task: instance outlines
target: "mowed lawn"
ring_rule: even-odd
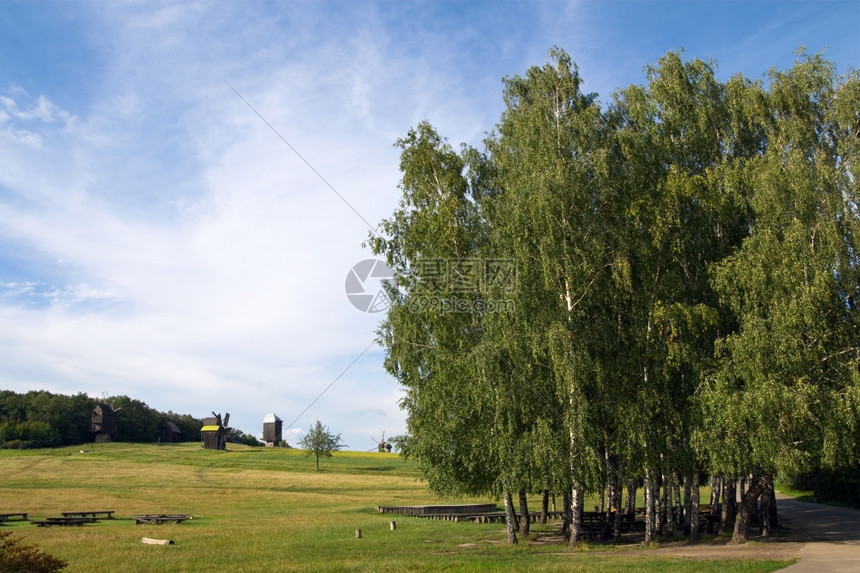
[[[0,512],[28,512],[31,519],[60,515],[62,511],[115,510],[117,518],[77,527],[37,527],[28,523],[8,522],[0,527],[22,541],[69,562],[68,572],[140,572],[415,571],[454,570],[477,571],[730,571],[761,572],[775,570],[787,564],[770,561],[694,561],[679,558],[644,556],[633,546],[621,550],[585,543],[584,550],[568,553],[563,543],[536,543],[537,538],[556,533],[558,525],[534,526],[532,535],[515,547],[507,544],[503,525],[446,522],[379,514],[376,506],[495,501],[486,499],[439,499],[428,492],[413,464],[391,454],[341,452],[321,461],[321,472],[314,471],[313,459],[296,450],[254,448],[231,444],[228,451],[205,451],[196,443],[168,445],[112,443],[45,450],[0,450]],[[195,518],[180,524],[136,525],[129,517],[144,513],[188,513]],[[141,537],[174,540],[174,546],[157,546],[141,544]],[[390,530],[389,521],[396,520],[396,530]]]

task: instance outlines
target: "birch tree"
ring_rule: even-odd
[[[559,412],[567,434],[567,458],[572,506],[571,548],[578,544],[583,497],[594,467],[603,461],[594,447],[589,415],[589,386],[594,384],[594,367],[605,357],[600,337],[592,336],[615,320],[599,307],[605,281],[610,280],[611,252],[604,243],[603,210],[610,207],[601,195],[606,174],[602,147],[603,117],[594,95],[583,94],[577,67],[566,53],[557,48],[550,51],[550,64],[528,69],[525,75],[505,78],[504,98],[506,106],[495,138],[489,142],[490,154],[498,171],[498,219],[493,221],[494,227],[516,254],[524,276],[535,282],[523,304],[540,306],[521,333],[530,333],[533,346],[544,349],[553,387],[545,408],[549,414]]]
[[[736,475],[753,474],[745,499],[737,514],[732,542],[746,542],[750,511],[777,472],[793,473],[817,467],[858,464],[858,360],[860,348],[856,299],[860,282],[856,236],[858,226],[857,161],[857,129],[860,116],[857,76],[837,78],[832,64],[820,57],[802,54],[791,70],[771,72],[764,107],[758,120],[766,135],[766,149],[747,166],[753,219],[750,232],[738,252],[718,264],[713,278],[716,288],[737,317],[738,329],[720,340],[721,368],[704,393],[708,425],[717,429],[719,444],[710,450],[714,467]]]
[[[494,418],[483,373],[473,355],[484,334],[481,313],[457,311],[449,306],[459,298],[470,300],[476,294],[469,284],[468,263],[477,261],[478,248],[485,238],[479,202],[487,178],[481,154],[473,150],[454,151],[429,122],[422,122],[395,145],[401,150],[401,203],[396,211],[380,224],[382,235],[369,237],[374,254],[383,255],[396,275],[396,285],[389,290],[391,305],[378,333],[386,354],[385,367],[403,387],[401,406],[407,413],[408,436],[402,445],[403,454],[416,459],[430,488],[441,495],[499,494],[498,471],[499,461],[490,447]]]

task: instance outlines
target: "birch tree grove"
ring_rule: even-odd
[[[729,484],[743,478],[748,489],[733,516],[733,492],[724,487],[726,520],[734,519],[733,542],[745,542],[758,496],[772,492],[774,476],[819,469],[858,468],[860,440],[860,258],[855,241],[860,227],[857,181],[860,146],[860,82],[856,73],[841,78],[830,61],[800,52],[792,69],[770,72],[765,83],[737,75],[721,82],[714,64],[669,53],[647,69],[646,83],[619,89],[605,105],[586,91],[575,62],[562,50],[553,47],[547,64],[503,80],[505,111],[480,150],[464,146],[457,152],[425,121],[400,140],[403,201],[369,244],[395,271],[398,283],[388,291],[393,304],[379,330],[388,370],[403,386],[408,430],[402,453],[417,460],[431,489],[447,495],[479,494],[504,499],[510,542],[529,534],[528,519],[517,528],[514,500],[526,511],[526,494],[557,494],[568,502],[565,526],[571,549],[581,540],[584,495],[595,494],[619,536],[624,486],[628,488],[626,510],[632,514],[637,486],[644,486],[646,542],[683,532],[698,539],[700,480]]]
[[[837,82],[832,65],[817,57],[808,57],[786,72],[771,72],[766,114],[760,119],[767,147],[747,165],[750,186],[748,197],[752,213],[751,232],[738,250],[715,266],[715,285],[739,321],[737,329],[717,341],[723,355],[713,380],[705,389],[706,415],[719,433],[720,445],[711,455],[722,471],[755,475],[736,521],[733,542],[746,541],[746,521],[756,499],[778,471],[789,473],[844,464],[857,464],[858,384],[858,357],[860,353],[856,299],[859,282],[856,234],[858,216],[856,168],[860,102],[857,98],[857,77]]]

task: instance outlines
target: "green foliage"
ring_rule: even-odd
[[[125,395],[110,397],[105,400],[117,413],[116,424],[117,433],[116,440],[120,441],[144,443],[157,441],[160,435],[159,428],[159,416],[157,412],[140,400],[130,398]]]
[[[860,468],[855,466],[842,468],[835,470],[819,470],[808,473],[798,474],[789,479],[789,484],[792,489],[812,492],[812,501],[820,503],[836,503],[860,509]]]
[[[0,531],[0,570],[4,573],[52,573],[65,569],[68,564],[64,561],[56,558],[34,547],[20,544],[19,540],[10,538],[14,532]]]
[[[600,378],[595,366],[612,341],[606,335],[617,318],[606,303],[607,259],[613,255],[607,247],[606,221],[613,207],[602,194],[607,173],[605,120],[593,94],[583,94],[577,67],[566,53],[557,48],[550,51],[550,64],[530,68],[525,75],[505,79],[504,99],[507,105],[498,128],[499,136],[487,142],[497,169],[495,206],[489,210],[494,252],[516,257],[519,269],[514,316],[492,315],[493,336],[488,342],[501,355],[510,372],[497,374],[509,380],[498,399],[508,423],[507,440],[524,448],[510,447],[502,452],[518,472],[510,478],[518,488],[534,489],[549,481],[563,491],[575,483],[597,484],[595,465],[599,454],[591,444],[604,437],[594,435],[590,418],[600,416],[600,405],[592,399]],[[547,436],[554,432],[567,438],[554,443],[548,450]],[[549,459],[568,469],[562,474],[543,463]],[[543,475],[524,469],[544,466]]]
[[[836,78],[833,63],[801,52],[792,69],[771,72],[767,85],[736,76],[723,83],[716,78],[715,64],[668,53],[647,70],[647,83],[620,89],[603,109],[594,94],[584,94],[577,66],[563,50],[554,47],[548,63],[504,80],[505,111],[482,152],[464,146],[459,154],[425,120],[399,141],[402,199],[399,208],[381,224],[385,238],[370,237],[374,253],[384,255],[399,277],[389,312],[379,331],[388,370],[403,386],[409,436],[402,442],[401,453],[416,460],[433,491],[460,494],[581,487],[598,492],[614,481],[701,469],[710,473],[736,475],[857,467],[860,441],[860,349],[857,332],[860,274],[858,180],[860,85],[857,74]],[[414,304],[432,295],[445,302],[458,295],[446,284],[424,280],[428,261],[515,259],[518,279],[509,291],[475,288],[466,297],[507,296],[513,303],[507,313],[456,313]]]
[[[486,469],[497,465],[490,436],[494,426],[493,409],[484,407],[483,393],[490,391],[490,382],[473,355],[484,333],[483,318],[479,313],[439,312],[442,305],[462,297],[473,298],[480,295],[473,286],[461,290],[448,273],[451,261],[476,261],[475,256],[486,240],[486,225],[481,214],[481,199],[492,194],[492,174],[485,156],[465,146],[459,154],[440,137],[429,123],[423,122],[395,144],[401,149],[402,197],[398,209],[380,225],[386,236],[369,239],[375,253],[384,255],[397,276],[397,287],[390,290],[391,307],[378,332],[388,352],[384,366],[405,388],[401,406],[407,411],[408,439],[398,445],[402,455],[415,459],[423,469],[433,491],[459,495],[499,490],[494,473]]]
[[[187,414],[179,414],[169,411],[166,413],[160,414],[158,418],[158,423],[159,429],[165,422],[171,422],[175,424],[179,430],[182,437],[182,441],[189,441],[199,439],[201,429],[203,425],[203,421]]]
[[[265,445],[252,435],[244,433],[241,430],[233,428],[228,434],[227,438],[227,442],[232,443],[237,443],[252,446],[260,446]]]
[[[5,447],[14,442],[23,447],[53,447],[58,445],[82,443],[91,440],[90,425],[90,416],[95,402],[83,394],[69,396],[53,394],[43,391],[35,391],[20,395],[10,391],[0,391],[0,443]]]
[[[175,423],[186,441],[198,439],[202,421],[189,415],[182,415],[171,412],[164,414],[151,408],[141,401],[124,396],[111,397],[101,400],[91,398],[82,393],[70,396],[42,391],[34,391],[22,394],[4,390],[0,392],[0,448],[35,448],[82,444],[92,442],[91,417],[94,408],[99,401],[106,402],[120,410],[117,416],[117,440],[129,442],[154,442],[159,439],[161,426],[168,421]]]
[[[860,357],[857,334],[859,311],[854,301],[860,281],[856,235],[859,221],[857,182],[850,174],[857,164],[856,122],[860,100],[844,101],[853,93],[856,97],[858,77],[836,79],[832,65],[818,56],[802,55],[792,70],[771,72],[770,89],[763,97],[769,113],[757,119],[767,145],[744,166],[751,186],[747,193],[751,216],[750,233],[738,250],[714,266],[714,284],[737,321],[737,328],[717,342],[721,355],[718,373],[703,395],[706,418],[714,425],[720,445],[710,452],[718,470],[742,474],[756,467],[791,474],[823,467],[857,466],[860,413],[857,400]],[[847,119],[834,112],[836,101],[855,110]]]
[[[48,422],[40,421],[26,421],[15,424],[8,422],[3,422],[0,426],[0,442],[6,447],[14,449],[49,447],[54,447],[60,444],[60,438],[58,433]]]

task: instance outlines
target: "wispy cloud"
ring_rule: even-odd
[[[8,96],[3,112],[20,121],[42,122],[46,127],[31,132],[42,143],[37,150],[15,152],[19,171],[2,178],[0,229],[35,261],[56,261],[41,267],[28,262],[20,276],[6,277],[0,346],[14,350],[11,381],[26,386],[60,379],[71,390],[136,394],[162,408],[189,411],[237,407],[233,422],[253,428],[255,412],[298,410],[372,339],[374,320],[354,311],[343,294],[343,281],[352,263],[368,254],[359,247],[368,230],[225,86],[220,75],[203,61],[178,59],[171,66],[141,67],[144,52],[166,56],[195,42],[217,46],[216,36],[182,37],[184,10],[176,9],[141,19],[108,14],[113,31],[105,41],[117,49],[97,104],[66,133],[47,127],[71,119],[44,96],[24,105]],[[322,59],[279,57],[277,68],[260,67],[259,61],[271,60],[270,48],[218,62],[217,68],[233,70],[258,103],[320,170],[374,222],[392,209],[397,169],[391,144],[394,131],[376,97],[384,82],[378,75],[362,77],[357,58],[335,70],[334,45],[321,48]],[[358,401],[374,399],[374,387],[388,388],[386,411],[399,418],[390,380],[380,371],[377,353],[374,373],[355,396]],[[324,410],[333,414],[343,409],[329,405]],[[373,47],[357,50],[369,58]]]
[[[454,145],[464,141],[477,146],[502,112],[501,78],[543,63],[552,44],[564,46],[581,65],[587,89],[605,92],[627,81],[653,58],[641,53],[642,37],[600,23],[609,9],[592,3],[279,3],[166,2],[74,5],[91,60],[76,62],[77,84],[53,84],[50,77],[0,77],[0,321],[1,379],[8,388],[132,395],[158,408],[196,414],[229,410],[234,425],[255,434],[265,412],[273,411],[287,421],[315,398],[371,341],[380,316],[358,313],[344,296],[344,281],[352,264],[370,255],[360,247],[371,225],[390,214],[398,202],[398,156],[391,144],[419,121],[429,118]],[[318,418],[358,447],[366,435],[403,431],[397,384],[382,370],[382,351],[372,348],[294,427],[304,428]],[[225,83],[226,79],[336,191],[336,195]]]
[[[11,118],[23,120],[38,120],[45,123],[52,123],[56,121],[68,121],[72,116],[66,111],[61,109],[42,95],[37,98],[29,98],[27,93],[17,86],[13,86],[8,90],[17,93],[30,101],[25,102],[23,107],[19,106],[16,100],[7,96],[0,96],[0,106],[4,115],[0,116],[4,121]]]
[[[33,99],[22,88],[13,85],[8,88],[7,92],[14,93],[18,99],[14,99],[6,95],[0,95],[0,138],[35,149],[41,149],[43,145],[43,137],[39,132],[40,124],[56,124],[62,128],[74,119],[70,113],[60,108],[43,95]]]
[[[36,149],[42,148],[42,137],[37,133],[24,129],[6,128],[4,129],[0,128],[0,137],[17,144]]]

